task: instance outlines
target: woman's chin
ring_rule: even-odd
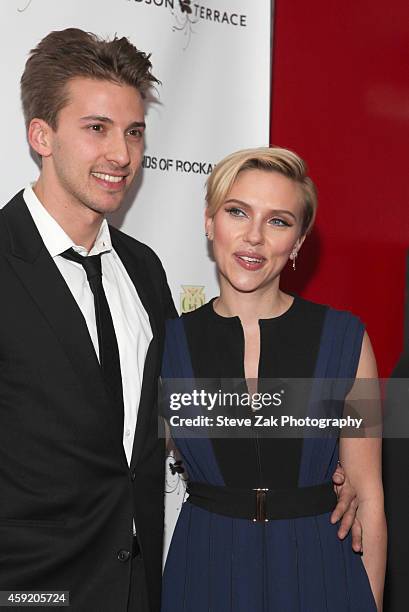
[[[234,282],[230,281],[230,286],[236,291],[247,294],[256,292],[262,288],[264,284],[257,282],[247,280],[243,281],[239,281],[235,280]]]

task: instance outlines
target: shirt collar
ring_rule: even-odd
[[[52,258],[54,258],[70,248],[72,248],[82,255],[95,255],[112,250],[112,246],[108,223],[104,218],[92,249],[88,252],[84,246],[76,245],[54,218],[50,214],[42,204],[32,189],[32,184],[25,188],[23,195],[26,204],[44,243]]]

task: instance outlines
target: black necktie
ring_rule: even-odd
[[[102,283],[101,254],[90,256],[82,256],[72,248],[60,254],[67,259],[81,264],[85,270],[90,287],[94,296],[94,301],[99,348],[100,364],[107,392],[114,404],[114,406],[123,407],[123,394],[120,361],[118,346],[111,314]]]

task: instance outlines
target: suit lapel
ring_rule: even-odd
[[[89,402],[101,408],[108,417],[115,433],[114,438],[122,444],[122,434],[123,420],[116,415],[110,405],[106,394],[99,364],[84,317],[59,270],[46,248],[37,229],[20,192],[2,211],[7,226],[10,239],[10,251],[6,256],[9,262],[59,341],[63,350],[66,355],[82,386]],[[118,439],[118,429],[120,434]]]
[[[159,349],[163,331],[160,324],[161,320],[157,300],[154,292],[152,280],[149,278],[144,260],[138,256],[138,251],[129,249],[117,231],[111,230],[112,243],[136,289],[140,299],[149,317],[153,336],[147,352],[144,367],[142,387],[133,447],[132,460],[132,466],[137,461],[146,438],[151,420],[157,415],[152,415],[152,411],[156,411],[156,401],[157,380],[160,366],[159,357]]]
[[[159,313],[153,289],[152,282],[147,273],[146,267],[142,258],[136,250],[131,250],[125,243],[118,231],[110,227],[111,238],[113,247],[119,256],[125,268],[137,291],[139,297],[149,317],[152,331],[154,338],[158,331],[158,321]]]

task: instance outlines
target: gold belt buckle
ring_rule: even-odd
[[[253,517],[253,522],[268,522],[268,518],[266,516],[266,503],[267,499],[266,494],[269,489],[267,488],[257,488],[253,489],[256,493],[256,515],[254,519]]]

